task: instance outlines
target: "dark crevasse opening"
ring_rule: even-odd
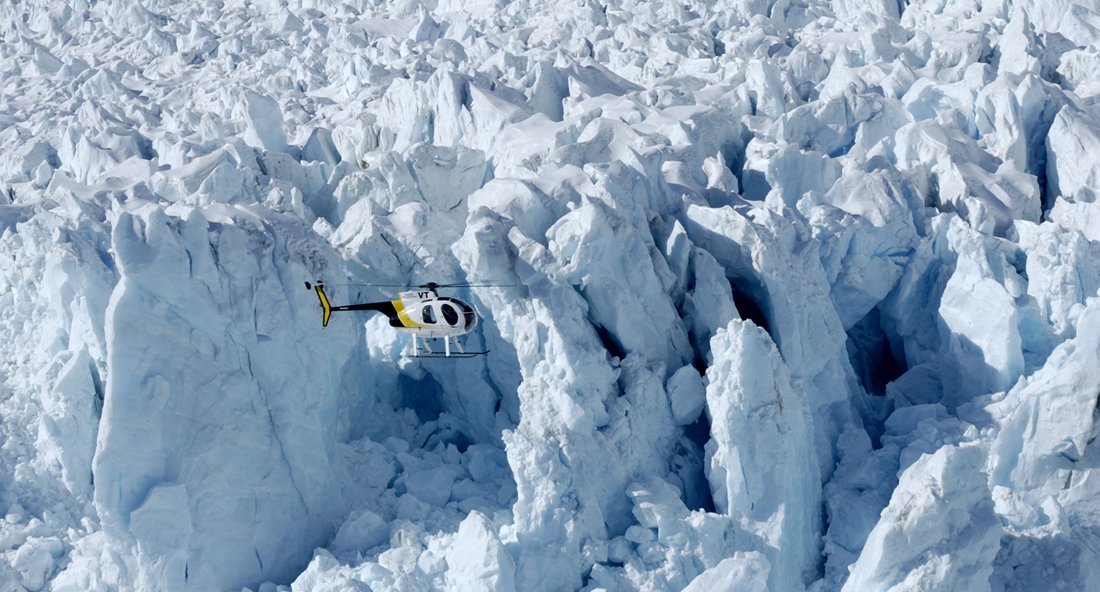
[[[766,313],[766,304],[761,304],[762,298],[753,294],[753,291],[741,282],[730,280],[730,284],[733,301],[741,319],[751,321],[772,336],[771,328]]]
[[[691,341],[694,353],[692,361],[692,366],[699,374],[701,376],[705,375],[707,364],[706,360],[700,352],[703,350],[695,343],[694,337]]]
[[[693,367],[700,376],[704,376],[708,367],[709,345],[710,333],[692,330],[688,332],[688,337],[693,353],[691,363]],[[680,317],[685,320],[685,326],[691,327],[690,312],[685,314],[683,306],[678,306]],[[690,285],[688,291],[694,291],[694,285]]]
[[[593,321],[591,322],[601,343],[611,357],[617,358],[621,360],[626,358],[626,351],[612,333],[601,324]]]
[[[739,180],[741,184],[742,195],[746,200],[755,201],[763,201],[771,189],[771,184],[767,181],[763,172],[755,170],[743,170]]]
[[[847,331],[847,341],[846,346],[851,364],[864,390],[869,394],[883,397],[886,393],[886,386],[906,372],[908,368],[902,352],[895,352],[890,339],[883,326],[879,311],[876,307]]]
[[[398,384],[401,395],[400,405],[414,411],[419,421],[424,423],[438,419],[443,410],[443,390],[441,386],[430,373],[424,373],[423,377],[417,378],[403,373],[398,376]]]
[[[427,449],[434,449],[440,444],[445,445],[452,445],[461,453],[465,453],[473,443],[460,427],[454,417],[445,412],[440,414],[439,419],[424,424],[423,429],[425,433],[421,442],[421,447]]]
[[[421,447],[431,449],[440,443],[453,445],[462,453],[477,440],[467,433],[468,425],[448,411],[445,391],[437,379],[431,373],[425,372],[420,378],[403,373],[398,376],[399,399],[395,402],[395,406],[412,410],[421,424],[420,431],[416,437]]]
[[[735,139],[729,139],[722,144],[719,151],[727,167],[733,176],[741,183],[741,172],[743,169],[745,160],[744,147],[752,136],[747,130],[742,129],[740,138]]]
[[[705,413],[701,413],[696,421],[684,427],[682,435],[678,440],[670,464],[671,479],[679,486],[684,504],[690,510],[702,510],[714,513],[715,507],[705,472],[705,444],[710,438],[710,423]]]
[[[1050,213],[1054,206],[1058,196],[1049,188],[1046,167],[1046,157],[1044,152],[1035,156],[1039,163],[1035,168],[1034,173],[1036,176],[1039,189],[1041,208],[1041,221],[1048,221],[1050,218]]]

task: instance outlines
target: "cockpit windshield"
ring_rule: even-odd
[[[464,330],[469,331],[473,329],[477,322],[477,316],[474,310],[468,306],[463,306],[462,308],[464,325]]]
[[[454,326],[458,324],[458,313],[452,305],[448,303],[443,303],[440,308],[441,308],[442,315],[447,325]]]

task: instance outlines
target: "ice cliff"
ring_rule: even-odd
[[[164,590],[755,591],[1100,590],[1100,451],[1100,77],[1100,8],[1088,0],[755,0],[543,3],[523,0],[72,2],[18,0],[0,8],[0,591]],[[490,354],[463,360],[408,359],[409,342],[378,316],[344,314],[322,329],[316,297],[302,283],[320,280],[337,303],[391,298],[379,285],[457,282],[498,285],[454,289],[484,316],[465,346]]]

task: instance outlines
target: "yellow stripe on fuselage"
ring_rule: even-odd
[[[403,302],[399,299],[391,301],[397,313],[399,319],[404,326],[408,328],[418,328],[423,327],[423,325],[412,320],[404,306]]]

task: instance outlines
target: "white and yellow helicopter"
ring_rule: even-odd
[[[327,327],[332,313],[346,311],[374,311],[383,313],[388,317],[390,326],[398,330],[411,333],[413,342],[412,357],[468,358],[487,354],[489,350],[472,352],[464,351],[457,337],[470,333],[477,326],[479,317],[473,306],[456,298],[440,297],[437,293],[438,288],[455,287],[494,286],[498,284],[440,284],[431,282],[417,286],[414,290],[400,292],[397,299],[384,301],[332,306],[325,292],[323,282],[313,284],[305,282],[307,289],[315,291],[322,309],[322,325]],[[444,342],[444,353],[433,352],[427,340],[441,338]],[[420,351],[420,340],[424,341],[424,352]]]

